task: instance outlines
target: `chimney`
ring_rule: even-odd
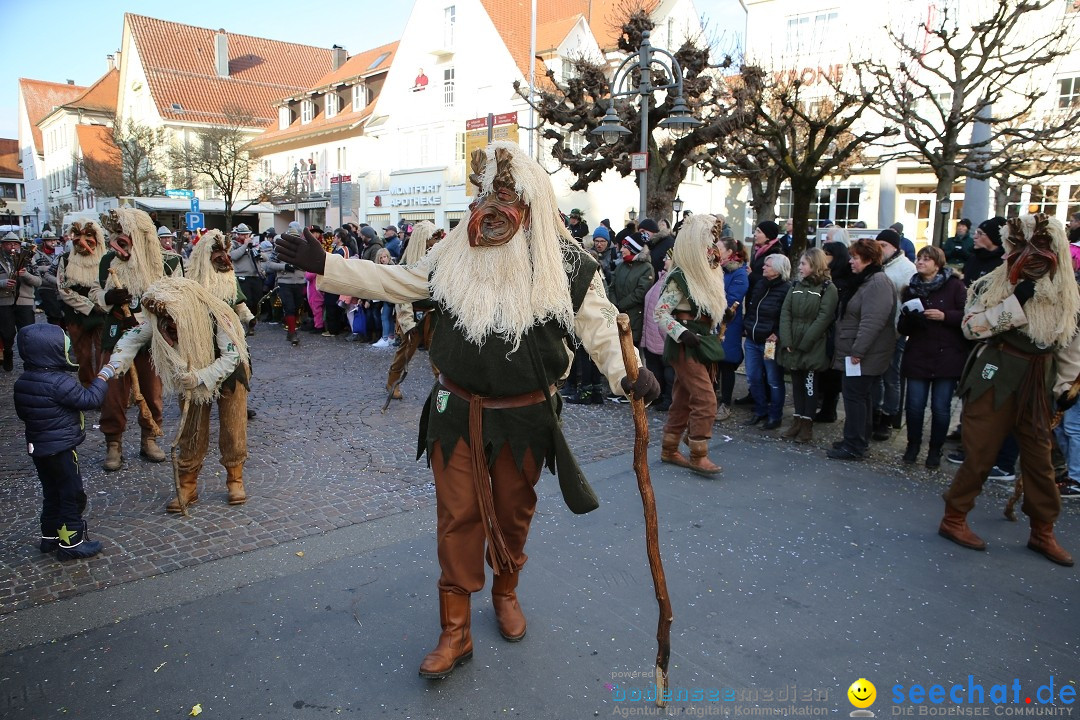
[[[345,64],[348,58],[346,49],[334,44],[331,49],[332,53],[332,69],[337,70]]]
[[[66,81],[67,85],[72,85],[72,87],[75,83],[74,80],[70,79],[69,79]]]
[[[219,29],[215,35],[215,50],[216,72],[219,77],[229,77],[229,67],[228,44],[227,36],[224,29]]]
[[[107,58],[107,71],[110,71],[116,68],[116,60],[114,54],[108,54],[106,60]]]

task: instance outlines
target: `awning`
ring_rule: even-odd
[[[289,209],[294,208],[299,210],[325,208],[328,206],[329,201],[325,200],[320,200],[318,201],[307,201],[291,204],[287,203],[277,207],[284,209]]]
[[[444,214],[446,220],[460,220],[465,218],[466,212],[464,211],[446,211]]]
[[[137,208],[146,211],[184,213],[190,211],[191,201],[186,198],[148,197],[126,197],[121,199],[122,204],[133,205]],[[234,201],[232,206],[234,214],[275,213],[273,205],[266,203],[256,203],[248,205],[248,201]],[[225,213],[225,202],[221,199],[199,200],[201,213]]]
[[[434,221],[435,217],[435,211],[414,211],[412,212],[402,212],[401,217],[402,219],[413,222],[417,222],[425,220]]]

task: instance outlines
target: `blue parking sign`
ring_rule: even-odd
[[[204,214],[200,212],[189,212],[185,214],[185,222],[188,230],[199,230],[205,228]]]

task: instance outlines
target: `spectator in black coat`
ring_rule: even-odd
[[[975,232],[974,243],[974,249],[964,265],[962,273],[964,283],[967,287],[1002,264],[1005,252],[1003,247],[1002,230],[1006,224],[1005,218],[998,216],[989,219],[980,224]]]

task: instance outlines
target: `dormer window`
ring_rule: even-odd
[[[284,130],[291,124],[291,109],[286,105],[279,108],[279,129]]]
[[[368,102],[367,87],[364,83],[358,83],[352,87],[352,109],[355,111],[359,111],[365,108]]]
[[[315,106],[313,101],[309,99],[306,99],[301,102],[301,121],[303,125],[309,123],[313,120],[315,112]]]
[[[339,98],[337,94],[333,92],[329,92],[325,97],[325,105],[326,115],[327,119],[335,117],[339,109]]]

